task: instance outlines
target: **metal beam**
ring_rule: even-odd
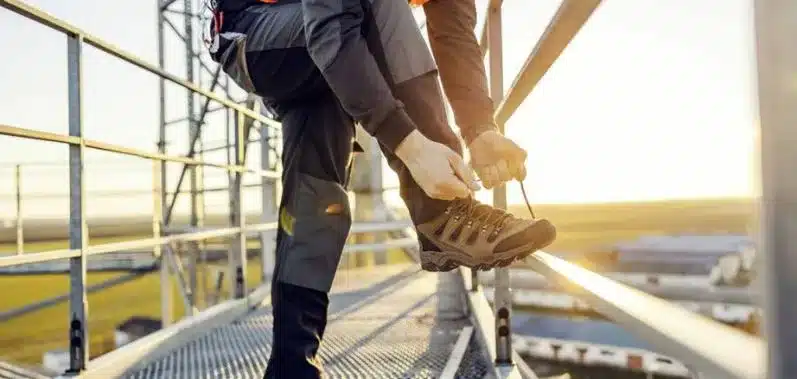
[[[479,38],[479,44],[481,48],[482,58],[485,57],[489,49],[488,33],[489,25],[489,16],[490,9],[496,8],[501,9],[503,0],[489,0],[486,7],[484,11],[486,14],[485,19],[481,26],[480,30],[478,34]]]
[[[505,98],[500,102],[495,113],[496,124],[504,124],[518,108],[549,69],[581,28],[587,21],[602,0],[563,0],[559,8],[536,45],[532,50],[524,65],[516,77]]]
[[[181,117],[165,121],[166,126],[167,125],[171,125],[184,122],[189,121],[189,119],[186,115],[186,117]],[[226,110],[227,108],[223,106],[216,106],[214,107],[210,107],[208,111],[208,113],[213,113],[222,110]]]
[[[153,161],[152,181],[153,185],[152,233],[155,244],[153,247],[153,256],[160,259],[160,282],[161,318],[161,327],[168,327],[172,322],[174,313],[173,306],[172,289],[170,279],[170,270],[169,265],[165,263],[167,259],[163,253],[163,246],[158,243],[163,236],[163,200],[165,197],[162,186],[165,180],[163,169],[166,163],[162,162]]]
[[[177,1],[175,0],[159,0],[159,3],[160,11],[167,11],[170,6]]]
[[[797,34],[797,2],[786,0],[755,0],[754,4],[758,79],[758,94],[760,122],[760,138],[759,143],[761,184],[760,189],[760,245],[761,271],[759,275],[764,295],[764,329],[768,344],[768,378],[797,378],[797,329],[793,326],[797,317],[797,303],[794,298],[797,293],[797,212],[797,152],[797,128],[797,42],[795,38]]]
[[[80,250],[68,249],[61,249],[44,252],[34,253],[29,253],[18,255],[14,255],[0,256],[0,267],[5,267],[58,260],[64,259],[68,259],[80,256]]]
[[[15,185],[15,211],[16,215],[15,219],[16,235],[16,254],[22,254],[24,250],[24,218],[22,212],[22,192],[21,165],[17,164],[15,167],[14,181]]]
[[[216,146],[206,147],[197,153],[204,153],[227,150],[234,147],[234,145],[218,145]],[[270,151],[268,144],[268,138],[265,138],[262,142],[260,138],[256,139],[251,139],[247,142],[248,144],[257,143],[263,143],[264,149],[262,149],[266,151]],[[265,166],[261,165],[261,169]]]
[[[69,374],[77,374],[85,370],[90,355],[87,330],[88,320],[88,303],[86,291],[86,275],[88,232],[85,215],[84,190],[84,158],[85,144],[69,144],[69,189],[70,194],[69,229],[69,249],[80,251],[80,254],[71,258],[69,264],[70,287],[69,314]],[[68,35],[67,42],[69,136],[82,139],[83,135],[82,110],[82,39],[80,35]]]
[[[215,229],[157,237],[89,246],[84,249],[87,256],[147,248],[152,248],[159,245],[182,241],[197,241],[215,238],[227,238],[241,232],[240,228],[231,227]],[[77,257],[81,255],[81,250],[69,248],[35,253],[29,253],[17,255],[0,256],[0,267],[5,267],[33,263],[38,263],[62,259]],[[258,232],[277,228],[277,222],[247,225],[244,232]]]
[[[714,286],[704,282],[694,285],[678,282],[669,284],[666,276],[654,275],[661,279],[661,284],[652,284],[647,282],[639,276],[632,274],[616,273],[612,272],[601,274],[608,278],[658,297],[662,297],[672,300],[678,300],[702,302],[715,302],[745,305],[758,305],[760,296],[755,291],[748,287],[728,287]],[[546,290],[554,292],[561,292],[565,289],[545,279],[545,277],[529,269],[510,269],[511,282],[514,289],[535,290]],[[494,282],[494,276],[487,271],[480,274],[481,285],[492,286]],[[699,279],[704,280],[705,276]]]
[[[230,273],[229,277],[233,280],[230,287],[231,294],[231,298],[236,299],[240,299],[245,295],[247,259],[246,252],[246,233],[242,229],[240,233],[236,235],[231,239],[229,257]],[[245,225],[245,218],[243,212],[241,183],[242,179],[241,174],[237,173],[232,176],[230,187],[229,203],[230,219],[230,226],[240,229]],[[245,134],[246,124],[246,120],[243,114],[237,113],[234,133],[235,141],[235,164],[243,164],[246,156],[245,149],[247,137]]]
[[[261,222],[274,222],[277,218],[277,212],[279,201],[279,186],[281,186],[281,181],[262,178],[259,184],[261,187]],[[268,283],[273,275],[276,262],[276,231],[265,231],[260,233],[261,249],[261,283]],[[273,154],[269,144],[271,137],[272,129],[265,129],[260,134],[260,165],[261,169],[270,169],[275,160],[277,154]]]
[[[511,320],[512,306],[509,273],[507,268],[499,268],[494,270],[496,275],[494,307],[495,315],[495,326],[496,364],[510,367],[513,363],[512,351]],[[502,29],[502,16],[501,1],[492,2],[487,15],[488,43],[490,47],[489,53],[490,93],[492,100],[496,105],[503,97],[503,52]],[[497,209],[507,209],[507,200],[506,185],[502,184],[493,188],[493,204]],[[505,124],[500,122],[496,124],[500,132],[504,132]]]
[[[595,309],[645,340],[661,352],[690,364],[701,374],[711,378],[760,379],[772,377],[785,378],[781,376],[766,376],[765,345],[761,340],[730,327],[696,314],[672,303],[655,297],[638,290],[628,287],[542,251],[538,251],[528,258],[527,262],[538,272],[566,288],[583,299]]]
[[[251,169],[241,166],[222,164],[203,161],[182,156],[171,156],[159,153],[154,153],[136,149],[93,140],[89,140],[81,137],[71,136],[66,136],[53,133],[43,132],[6,125],[0,125],[0,135],[4,135],[42,141],[61,143],[77,146],[82,144],[84,147],[99,150],[144,158],[148,159],[195,165],[207,166],[219,168],[234,172],[243,172],[263,177],[279,178],[280,174],[274,171],[262,171],[258,169]]]
[[[163,233],[163,222],[165,214],[164,206],[167,202],[168,179],[166,175],[167,171],[167,161],[153,162],[153,190],[155,199],[153,199],[153,238],[160,238]],[[163,258],[161,245],[155,245],[153,255],[161,258],[160,272],[161,326],[165,327],[171,324],[173,315],[169,268]],[[166,98],[165,79],[161,77],[158,81],[159,85],[159,119],[157,148],[159,154],[167,155],[166,126],[167,128],[166,113],[167,103]],[[165,24],[166,20],[164,12],[175,0],[155,0],[158,2],[157,21],[158,68],[165,71]]]

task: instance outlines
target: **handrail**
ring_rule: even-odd
[[[729,303],[739,305],[754,305],[760,300],[755,292],[749,287],[714,286],[706,282],[687,284],[680,281],[669,282],[670,275],[654,275],[661,281],[656,284],[652,284],[647,281],[644,274],[627,274],[619,272],[606,272],[600,274],[608,278],[655,296],[662,297],[673,300],[715,303]],[[561,292],[559,287],[549,281],[543,276],[528,268],[510,269],[510,277],[514,289],[529,290],[539,290]],[[494,276],[489,271],[480,275],[481,285],[491,286],[495,281]]]
[[[505,124],[531,92],[536,85],[557,59],[600,4],[602,0],[563,0],[561,4],[540,39],[530,53],[522,68],[518,73],[504,99],[498,104],[495,114],[496,124]]]
[[[527,261],[533,269],[578,295],[598,311],[646,340],[664,353],[692,365],[701,374],[714,378],[766,379],[765,345],[762,340],[730,327],[693,313],[668,301],[660,299],[619,283],[547,253],[540,251],[533,254]]]
[[[216,238],[233,236],[244,231],[259,231],[276,229],[276,223],[264,223],[241,228],[236,227],[226,228],[221,228],[198,232],[177,234],[166,236],[94,245],[85,247],[85,256],[107,254],[127,250],[133,250],[145,248],[151,248],[179,241],[195,241]],[[0,267],[5,267],[24,264],[38,263],[81,256],[81,249],[60,249],[50,251],[4,256],[0,257]]]
[[[234,236],[241,233],[259,232],[277,229],[277,222],[269,222],[257,224],[247,225],[243,227],[213,228],[165,236],[87,246],[85,250],[86,256],[107,254],[127,250],[134,250],[158,246],[180,241],[195,241]],[[4,256],[0,256],[0,268],[25,264],[38,263],[75,257],[80,256],[80,249],[58,249],[49,251]],[[344,253],[349,253],[361,251],[378,251],[396,248],[411,248],[417,246],[417,238],[400,238],[372,244],[347,244],[344,249]],[[403,220],[383,223],[353,223],[352,228],[352,233],[365,233],[400,230],[406,227],[409,221]]]
[[[16,137],[34,140],[58,143],[70,145],[82,145],[88,148],[148,159],[158,161],[165,161],[185,164],[190,165],[205,166],[219,168],[234,172],[240,172],[254,174],[261,177],[274,178],[279,178],[279,172],[253,169],[238,165],[229,165],[221,163],[216,163],[180,156],[173,156],[141,150],[84,138],[34,130],[7,125],[0,124],[0,135]]]
[[[489,16],[490,9],[501,9],[504,0],[488,0],[488,1],[484,9],[486,15],[484,20],[481,25],[477,25],[477,29],[479,29],[478,36],[478,41],[481,48],[482,58],[486,57],[486,55],[489,50],[488,31]]]
[[[69,35],[81,37],[84,42],[98,49],[169,81],[193,92],[213,100],[250,118],[274,128],[280,128],[280,123],[251,110],[231,100],[202,88],[196,84],[182,79],[155,66],[117,47],[110,43],[90,34],[83,30],[71,24],[57,18],[43,11],[18,0],[0,0],[0,6],[53,29]]]

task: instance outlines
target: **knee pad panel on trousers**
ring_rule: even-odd
[[[283,258],[278,279],[282,282],[326,292],[330,290],[352,222],[348,197],[342,185],[336,182],[324,180],[305,174],[298,174],[297,183],[293,193],[290,207],[282,210],[281,221],[287,242],[280,247],[286,250],[277,255]]]

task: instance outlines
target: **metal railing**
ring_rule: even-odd
[[[278,172],[248,168],[244,166],[244,124],[247,118],[268,126],[279,127],[278,123],[228,99],[168,73],[78,28],[17,0],[0,0],[0,6],[65,34],[67,38],[68,108],[68,134],[56,134],[0,124],[0,135],[64,144],[69,146],[69,248],[44,252],[0,257],[0,267],[65,259],[69,259],[70,288],[69,293],[69,373],[76,374],[85,370],[89,360],[87,325],[86,263],[89,256],[133,249],[152,248],[156,256],[160,256],[162,246],[178,241],[195,241],[213,238],[231,238],[230,265],[233,273],[231,293],[233,299],[244,299],[248,292],[245,287],[246,265],[245,241],[247,233],[275,229],[277,224],[273,222],[250,225],[244,223],[241,200],[241,176],[246,173],[266,178],[279,178]],[[184,156],[173,156],[140,150],[88,139],[83,134],[82,99],[82,47],[87,44],[212,101],[235,112],[236,116],[235,163],[231,164],[208,162]],[[84,153],[87,148],[153,160],[154,204],[152,238],[90,246],[87,239],[88,235],[85,214],[84,169]],[[163,213],[162,192],[163,175],[161,162],[174,162],[194,167],[207,166],[219,168],[235,174],[230,190],[231,204],[231,225],[227,228],[162,236]]]
[[[793,21],[797,14],[797,3],[777,0],[754,0],[759,88],[761,152],[761,212],[759,265],[764,291],[765,340],[713,321],[676,305],[602,276],[544,252],[534,253],[528,261],[533,269],[584,300],[595,309],[650,343],[653,347],[686,363],[694,375],[704,378],[783,379],[797,377],[797,332],[792,323],[797,319],[797,281],[793,273],[797,271],[797,179],[794,173],[797,162],[797,149],[793,149],[797,136],[797,93],[794,89],[794,77],[797,72],[797,53],[794,42],[797,26]],[[505,96],[502,89],[501,0],[490,0],[487,21],[481,33],[482,51],[489,55],[492,95],[497,104],[495,118],[501,129],[600,3],[600,0],[564,0]],[[496,346],[490,350],[498,363],[512,365],[511,331],[500,315],[511,316],[511,297],[507,270],[497,270],[494,280],[494,310],[499,323],[496,327]],[[495,191],[496,206],[506,205],[505,189]]]
[[[38,224],[24,226],[30,218],[37,221],[52,216],[52,209],[69,201],[69,193],[65,191],[34,191],[29,188],[23,188],[23,182],[40,182],[48,177],[54,171],[68,168],[68,162],[40,162],[34,163],[16,164],[0,167],[0,181],[10,178],[13,183],[11,192],[0,193],[0,205],[10,205],[11,213],[4,220],[9,228],[7,231],[0,231],[0,241],[6,241],[15,243],[15,250],[9,246],[8,251],[0,251],[0,257],[5,253],[14,252],[19,255],[26,253],[36,252],[35,244],[26,243],[26,239],[41,240],[54,239],[61,232],[61,228],[55,227],[43,228]],[[120,214],[120,211],[104,212],[95,218],[89,217],[89,227],[93,235],[101,237],[115,237],[102,230],[115,231],[108,218],[126,217],[135,229],[128,232],[131,236],[142,230],[149,228],[150,221],[144,216],[138,217],[139,207]],[[134,199],[143,200],[153,197],[153,188],[84,189],[84,197],[107,204]],[[136,165],[93,161],[88,166],[96,165],[107,170],[102,170],[100,176],[107,175],[113,170],[129,175],[134,170],[136,175],[146,175],[153,168]],[[395,231],[393,224],[356,225],[356,228],[366,228],[362,233]],[[211,186],[205,185],[195,192],[206,195],[230,191],[228,185],[217,184]],[[251,190],[263,189],[263,182],[241,184],[242,189]],[[183,226],[171,226],[165,223],[163,231],[169,233],[185,231]],[[221,215],[226,218],[226,214],[206,214],[204,218],[215,217],[212,224],[218,225]],[[37,207],[34,203],[41,201],[58,204],[51,207]],[[398,192],[398,186],[391,187],[383,186],[383,192]],[[411,223],[404,221],[395,221],[407,227],[411,227]],[[163,191],[167,195],[176,195],[175,191]],[[357,195],[357,191],[349,189],[349,193]],[[42,172],[32,169],[49,168]],[[202,227],[190,227],[195,231]],[[250,209],[250,217],[254,210]],[[214,203],[219,204],[218,198]],[[359,233],[353,229],[352,233]],[[37,214],[34,218],[31,213]],[[91,221],[98,222],[92,225]]]
[[[480,34],[482,52],[486,54],[489,62],[489,80],[491,97],[495,105],[495,120],[499,130],[504,133],[506,122],[580,29],[600,3],[600,0],[564,0],[550,23],[513,82],[512,87],[505,93],[503,84],[504,80],[503,71],[502,0],[489,0],[487,7],[487,15]],[[493,305],[495,325],[495,347],[491,351],[496,364],[511,370],[518,362],[512,357],[516,354],[512,348],[511,318],[512,314],[512,296],[510,288],[509,268],[495,269],[494,301]],[[493,205],[506,210],[507,204],[506,186],[498,186],[493,191]],[[470,281],[471,291],[478,290],[478,276],[472,271]]]

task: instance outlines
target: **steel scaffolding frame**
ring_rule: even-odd
[[[242,137],[246,135],[245,127],[250,119],[269,126],[279,126],[275,122],[210,90],[203,89],[192,81],[182,79],[148,63],[84,31],[20,1],[4,0],[0,5],[21,15],[65,34],[67,39],[68,109],[68,135],[62,135],[0,124],[0,134],[10,136],[66,144],[69,149],[69,197],[70,201],[69,248],[33,254],[20,254],[0,258],[0,266],[5,266],[69,258],[70,289],[69,294],[70,321],[69,326],[69,375],[78,375],[86,369],[89,360],[87,321],[88,306],[86,290],[86,264],[88,256],[138,248],[152,248],[156,256],[167,257],[169,249],[168,244],[178,241],[198,241],[203,239],[224,237],[233,239],[230,254],[231,270],[234,274],[232,299],[243,299],[248,294],[244,280],[246,259],[244,242],[248,233],[274,229],[277,223],[272,222],[248,226],[243,223],[241,196],[242,174],[252,174],[265,178],[278,179],[279,173],[272,171],[244,167],[245,148]],[[170,156],[166,154],[164,137],[159,140],[159,152],[155,153],[87,139],[83,136],[82,101],[82,47],[86,44],[156,75],[161,79],[161,91],[167,80],[184,88],[190,93],[189,104],[193,103],[193,95],[205,96],[205,110],[212,100],[235,113],[234,163],[215,163],[197,159],[190,153],[185,156]],[[85,215],[84,162],[83,156],[86,149],[95,149],[153,160],[153,186],[160,195],[154,196],[153,237],[147,239],[89,246]],[[235,179],[231,181],[231,227],[208,231],[163,236],[166,175],[165,162],[181,163],[192,170],[206,166],[218,167],[232,173]],[[167,298],[169,291],[163,291],[164,323],[169,323],[171,307]],[[161,137],[165,134],[164,92],[161,92]],[[169,283],[168,265],[164,260],[162,266],[162,283]],[[192,202],[192,219],[198,218],[198,202]],[[199,127],[191,129],[193,137],[199,135]],[[190,123],[193,116],[191,104],[188,118]],[[188,77],[193,77],[192,68],[188,68]],[[167,254],[159,254],[164,245]],[[162,67],[164,62],[162,53],[159,62]],[[191,29],[186,20],[186,29]],[[161,13],[158,20],[164,20]]]
[[[257,120],[230,114],[229,110],[222,107],[212,108],[210,99],[205,99],[201,107],[197,107],[196,94],[191,91],[186,91],[184,114],[171,120],[166,120],[166,110],[171,108],[169,99],[166,95],[165,80],[161,79],[159,84],[160,116],[158,148],[161,153],[166,154],[168,129],[187,122],[188,157],[203,159],[206,153],[224,152],[228,164],[244,165],[247,156],[246,151],[250,143],[261,142],[261,167],[268,170],[273,168],[269,138],[275,136],[267,128],[275,124],[258,124]],[[203,33],[197,31],[206,26],[204,22],[209,15],[202,0],[157,0],[158,31],[158,60],[160,69],[166,71],[166,47],[167,29],[179,41],[184,51],[185,80],[203,85],[203,76],[209,76],[208,90],[214,93],[219,87],[229,99],[234,98],[233,93],[242,91],[233,87],[228,77],[221,74],[221,67],[213,62],[201,50]],[[189,215],[188,226],[195,231],[205,226],[205,194],[217,190],[228,191],[230,196],[230,225],[241,226],[244,221],[243,209],[240,205],[242,178],[238,173],[228,173],[228,187],[208,189],[204,184],[204,172],[201,166],[183,165],[172,192],[168,190],[167,174],[163,175],[160,187],[163,207],[162,219],[165,233],[171,233],[175,228],[173,224],[176,207],[186,177],[189,183]],[[167,278],[172,274],[177,277],[188,315],[192,314],[197,303],[198,269],[197,258],[206,256],[202,243],[189,243],[186,256],[186,270],[182,270],[183,265],[161,265],[162,277]],[[210,113],[225,110],[225,137],[222,145],[205,148],[203,137],[208,126],[206,119]],[[264,192],[263,202],[264,212],[273,212],[276,201],[273,189],[276,185],[274,178],[264,178],[254,186],[261,187]],[[235,283],[243,283],[246,271],[235,269],[241,258],[239,254],[231,254],[230,259],[230,275]],[[162,318],[168,325],[171,309],[167,280],[162,280],[163,312]],[[242,102],[246,108],[262,114],[256,98],[248,95]],[[263,265],[261,279],[270,277],[271,257],[265,254],[261,257]],[[166,257],[175,263],[183,259],[167,249]],[[262,244],[271,246],[269,233],[265,232],[259,237]],[[250,131],[255,127],[260,131],[261,137],[250,141]],[[234,239],[232,251],[238,251],[238,244],[245,246],[245,241]],[[236,284],[233,288],[233,298],[244,289]],[[160,170],[167,173],[165,161]],[[263,221],[275,221],[264,216]]]

